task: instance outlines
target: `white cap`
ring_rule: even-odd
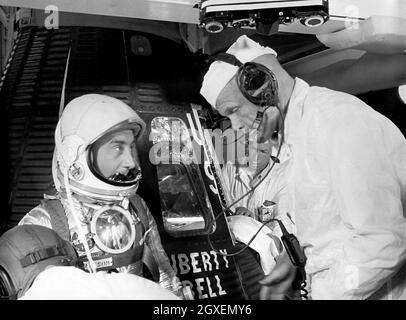
[[[222,61],[216,61],[211,64],[209,69],[204,77],[202,86],[200,92],[203,97],[215,108],[216,101],[221,91],[236,73],[238,69],[238,67]],[[264,47],[249,38],[245,35],[242,35],[232,44],[226,52],[233,55],[243,63],[251,61],[260,56],[267,54],[271,54],[277,56],[277,53],[272,49],[268,47]]]

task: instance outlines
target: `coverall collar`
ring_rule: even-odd
[[[284,138],[286,144],[291,145],[295,143],[299,137],[300,133],[299,127],[304,113],[304,103],[309,89],[309,85],[305,81],[301,79],[296,77],[294,86],[289,102],[284,124],[285,127],[284,132],[285,136]]]

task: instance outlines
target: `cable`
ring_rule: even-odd
[[[86,237],[82,229],[82,226],[79,219],[79,214],[76,210],[72,196],[69,180],[69,167],[68,165],[64,176],[64,180],[66,191],[68,203],[72,212],[72,215],[77,228],[78,236],[84,247],[84,249],[86,256],[88,260],[88,270],[90,273],[94,273],[97,271],[97,267],[91,255],[90,249],[88,245]]]
[[[300,297],[305,299],[306,300],[310,299],[308,297],[309,291],[305,289],[307,285],[307,284],[306,280],[303,280],[299,291],[304,292],[300,294]]]
[[[305,289],[307,285],[306,282],[306,276],[305,267],[307,258],[299,242],[296,237],[288,232],[283,224],[281,220],[275,219],[271,219],[278,222],[280,226],[282,233],[281,239],[287,253],[293,265],[298,268],[296,271],[296,276],[292,284],[292,289],[300,291],[300,297],[303,298],[308,299],[308,291]]]

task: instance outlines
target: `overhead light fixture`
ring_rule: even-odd
[[[130,40],[131,45],[131,49],[134,54],[138,56],[150,56],[152,53],[150,41],[144,36],[140,35],[133,35]]]
[[[402,102],[406,104],[406,83],[405,85],[399,86],[398,91],[400,98],[402,101]]]

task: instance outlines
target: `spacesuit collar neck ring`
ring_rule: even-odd
[[[129,207],[129,201],[128,197],[119,203],[98,203],[80,202],[76,197],[73,201],[76,208],[75,212],[71,212],[68,205],[64,205],[65,209],[72,214],[79,213],[80,215],[79,219],[82,223],[87,225],[90,231],[88,237],[92,238],[95,244],[101,251],[113,254],[118,254],[123,253],[130,249],[133,245],[137,235],[135,225],[141,222],[136,212],[130,212]]]

